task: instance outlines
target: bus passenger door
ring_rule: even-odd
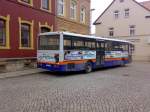
[[[97,42],[96,55],[96,64],[97,66],[100,65],[104,64],[105,53],[105,49],[104,45],[105,47],[105,42],[103,40],[102,42],[100,41]]]

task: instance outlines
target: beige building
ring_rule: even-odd
[[[56,21],[56,29],[54,30],[59,31],[67,31],[75,33],[85,34],[89,34],[90,32],[90,2],[91,4],[90,0],[55,0],[57,1],[56,4],[56,14],[57,12]]]
[[[96,27],[96,36],[100,36],[112,38],[117,38],[131,41],[132,42],[135,44],[134,59],[135,60],[139,60],[150,61],[150,1],[142,2],[140,3],[134,0],[113,0],[113,1],[106,9],[97,19],[94,23],[94,24]]]

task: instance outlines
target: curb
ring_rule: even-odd
[[[0,79],[9,78],[18,77],[22,76],[29,75],[37,73],[43,72],[46,70],[36,69],[27,69],[29,70],[18,71],[5,73],[0,73]]]

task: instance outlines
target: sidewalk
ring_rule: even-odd
[[[0,74],[0,79],[7,78],[17,77],[21,76],[28,75],[36,73],[44,72],[46,70],[38,69],[26,69],[28,70],[17,71],[13,72],[1,73]]]

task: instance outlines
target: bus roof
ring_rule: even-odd
[[[98,37],[89,35],[85,35],[73,33],[67,32],[47,32],[45,33],[41,33],[38,35],[42,35],[40,36],[45,35],[60,35],[61,34],[71,36],[81,37],[94,39],[98,39],[112,41],[123,42],[133,44],[132,42],[124,40],[114,39],[106,38],[102,37]]]

